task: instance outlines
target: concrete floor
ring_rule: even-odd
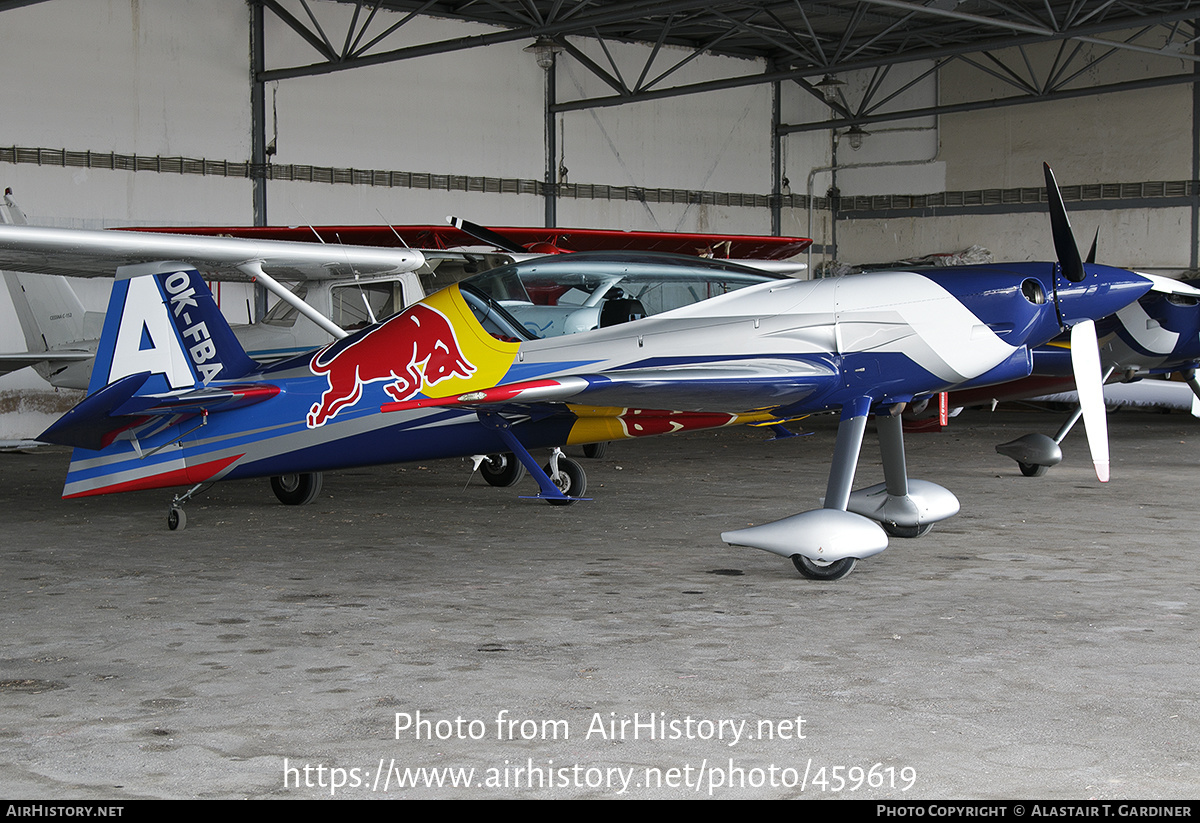
[[[0,796],[44,799],[390,797],[516,797],[1193,798],[1200,794],[1200,725],[1196,481],[1200,424],[1185,415],[1113,414],[1114,480],[1104,488],[1094,480],[1080,433],[1067,440],[1067,461],[1044,478],[1027,479],[992,447],[1031,429],[1052,433],[1060,418],[1045,414],[967,412],[944,433],[908,436],[910,472],[953,489],[963,511],[920,540],[899,540],[839,583],[806,582],[778,556],[721,544],[719,532],[815,507],[825,485],[834,421],[815,421],[815,436],[764,444],[763,432],[743,429],[614,444],[605,459],[587,462],[593,501],[559,509],[516,497],[534,488],[491,489],[454,461],[330,474],[320,500],[303,509],[278,505],[263,481],[222,484],[189,505],[187,531],[167,532],[165,490],[67,502],[58,498],[68,456],[62,449],[1,455]],[[418,769],[475,769],[467,788],[398,788],[395,775]],[[869,430],[857,486],[879,480],[874,434]]]

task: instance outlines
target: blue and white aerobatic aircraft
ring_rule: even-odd
[[[458,283],[392,316],[308,354],[263,367],[240,348],[195,269],[169,261],[136,260],[145,235],[104,232],[103,248],[90,247],[91,232],[46,239],[59,252],[136,264],[119,268],[87,397],[43,434],[42,440],[75,446],[64,497],[191,484],[172,505],[168,525],[183,524],[182,502],[211,480],[270,476],[282,501],[300,503],[313,499],[322,471],[350,466],[475,455],[489,483],[508,486],[528,470],[549,504],[567,504],[582,497],[587,479],[559,447],[731,423],[782,421],[802,413],[833,411],[842,415],[823,508],[722,535],[727,543],[761,548],[790,559],[807,578],[836,579],[887,546],[887,533],[914,538],[959,510],[955,495],[936,484],[907,478],[900,415],[905,405],[956,386],[983,385],[1028,376],[1032,349],[1070,328],[1079,385],[1100,387],[1094,321],[1135,301],[1155,285],[1146,275],[1081,262],[1053,177],[1046,168],[1058,262],[878,273],[830,280],[798,281],[722,262],[644,253],[583,253],[518,262]],[[867,417],[876,415],[886,482],[851,493]],[[0,267],[23,268],[23,255],[54,256],[31,235],[10,244],[0,230]],[[1103,409],[1098,420],[1085,416],[1102,480],[1108,477]],[[599,327],[567,334],[570,315],[600,306]],[[545,467],[530,452],[552,449]],[[530,326],[558,332],[536,338]],[[228,241],[214,252],[234,253]]]

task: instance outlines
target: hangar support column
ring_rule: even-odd
[[[249,7],[250,19],[251,107],[252,151],[251,162],[251,177],[254,226],[267,226],[267,169],[265,109],[265,83],[262,79],[262,73],[265,67],[264,44],[264,12],[261,4],[251,3]],[[255,293],[254,322],[261,321],[266,313],[266,292],[262,285],[256,283],[254,289]]]
[[[1191,177],[1194,187],[1200,179],[1200,83],[1193,82],[1192,87],[1192,140]],[[1191,227],[1189,267],[1193,270],[1200,268],[1200,193],[1193,191],[1190,196],[1191,204]],[[1192,67],[1193,76],[1200,77],[1200,62],[1193,62]],[[1200,43],[1193,46],[1194,54],[1200,55]],[[1200,27],[1193,26],[1193,34],[1197,34]]]
[[[545,202],[545,226],[548,228],[557,226],[557,163],[556,118],[554,107],[556,100],[556,78],[557,58],[555,50],[550,50],[548,55],[549,65],[544,66],[545,76],[544,123],[545,139],[545,188],[544,192]],[[543,59],[539,57],[539,66]]]
[[[772,172],[772,191],[770,200],[771,226],[771,234],[779,237],[782,233],[782,193],[783,189],[782,180],[783,176],[782,161],[782,142],[783,138],[780,132],[781,120],[781,83],[777,81],[772,84],[771,156]]]

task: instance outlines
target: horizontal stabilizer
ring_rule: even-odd
[[[121,378],[87,397],[66,413],[37,438],[42,442],[81,447],[92,450],[99,450],[110,444],[118,433],[135,424],[136,420],[113,415],[115,411],[129,402],[143,386],[151,376],[149,371]]]
[[[147,395],[134,398],[123,407],[114,411],[115,415],[160,416],[182,414],[227,411],[256,404],[279,394],[281,389],[275,384],[264,383],[222,386],[218,389],[206,388],[169,395]]]
[[[44,363],[67,364],[91,360],[95,356],[90,352],[77,351],[65,352],[24,352],[0,354],[0,374],[5,374],[19,369]]]
[[[137,395],[150,377],[149,372],[123,378],[88,397],[56,422],[39,437],[40,441],[98,450],[110,444],[120,432],[153,418],[177,415],[193,415],[230,410],[256,404],[279,394],[279,387],[272,384],[253,384],[226,386],[219,389],[207,388],[166,395]]]

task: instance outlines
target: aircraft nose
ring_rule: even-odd
[[[1135,272],[1092,264],[1086,266],[1087,274],[1080,283],[1071,283],[1060,279],[1058,288],[1062,310],[1062,321],[1069,326],[1087,319],[1096,320],[1115,313],[1150,291],[1154,284],[1151,279]]]

